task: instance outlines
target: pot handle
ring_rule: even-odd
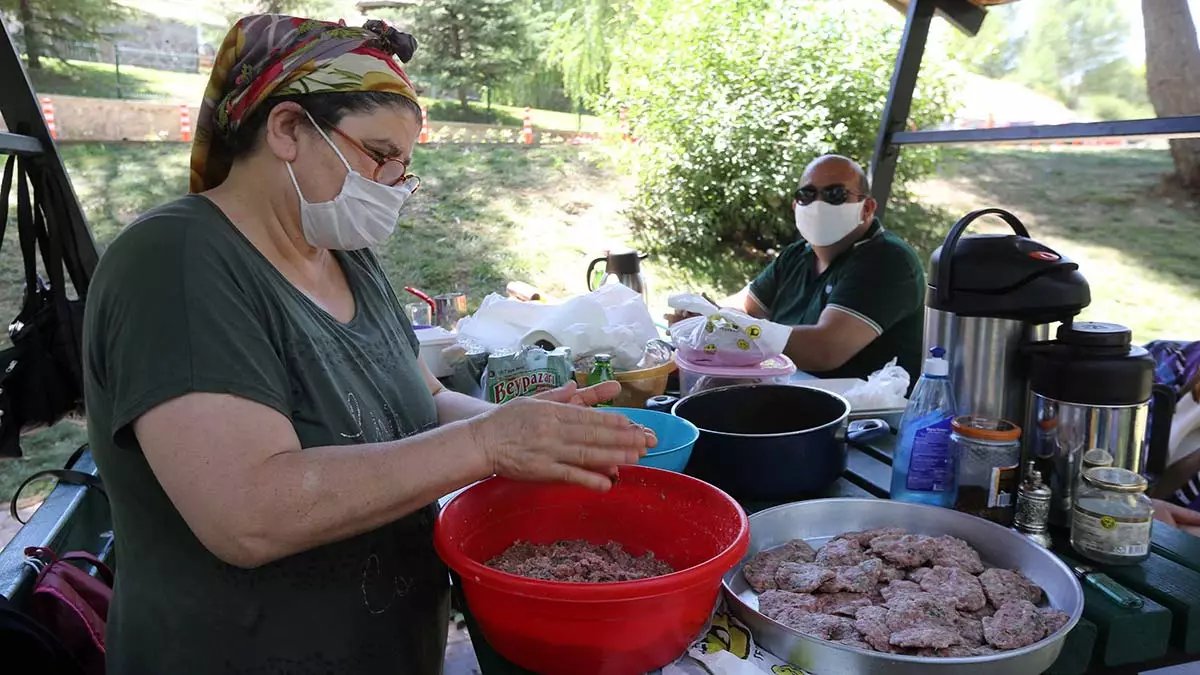
[[[415,296],[425,302],[430,307],[431,313],[431,317],[436,323],[437,310],[437,306],[434,300],[427,294],[413,287],[409,286],[404,288],[405,291]]]
[[[675,396],[659,395],[648,399],[645,404],[645,409],[659,412],[670,413],[672,408],[680,399]]]
[[[881,419],[866,419],[853,421],[847,426],[846,440],[852,442],[864,442],[874,438],[881,437],[891,432],[891,427],[887,422]]]
[[[939,257],[939,264],[937,284],[937,293],[939,302],[945,304],[950,300],[951,294],[952,268],[953,255],[959,241],[969,225],[979,218],[988,215],[996,215],[1008,225],[1016,235],[1029,239],[1029,233],[1023,224],[1016,216],[1005,210],[997,208],[986,208],[971,212],[962,217],[952,228],[942,245]]]
[[[1152,423],[1149,432],[1146,473],[1159,478],[1166,471],[1169,458],[1169,445],[1171,426],[1176,406],[1176,393],[1172,387],[1162,384],[1155,384],[1152,389],[1151,400],[1151,411]]]

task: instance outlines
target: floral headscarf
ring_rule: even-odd
[[[229,174],[230,164],[224,141],[260,104],[272,97],[310,93],[371,91],[396,93],[417,102],[415,89],[398,61],[408,62],[417,48],[416,39],[377,20],[368,21],[363,28],[280,15],[258,15],[242,18],[229,32],[218,52],[200,112],[191,157],[190,191],[196,193],[218,186]]]

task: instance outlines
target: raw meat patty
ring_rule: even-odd
[[[891,645],[906,648],[926,648],[943,649],[962,643],[962,638],[953,629],[929,625],[922,625],[894,632],[891,636],[889,641]]]
[[[791,613],[782,622],[801,633],[824,640],[851,639],[857,639],[859,635],[855,629],[853,620],[844,617],[812,613]]]
[[[1048,637],[1066,626],[1070,619],[1069,615],[1061,611],[1050,608],[1039,608],[1038,611],[1045,623],[1046,627],[1045,637]]]
[[[854,539],[864,549],[868,547],[871,540],[881,536],[894,535],[900,536],[908,533],[901,528],[889,527],[884,527],[861,531],[849,532],[834,537],[834,540],[841,539]]]
[[[775,587],[781,590],[799,593],[810,593],[815,591],[828,581],[834,580],[838,573],[833,569],[812,563],[781,562],[778,567],[775,576]]]
[[[919,583],[921,580],[931,569],[930,567],[917,567],[919,568],[912,569],[907,572],[906,579]]]
[[[873,604],[867,595],[863,594],[844,592],[824,593],[815,595],[820,613],[831,614],[847,614],[854,617],[859,608],[870,606]]]
[[[860,608],[856,614],[855,627],[862,635],[864,640],[874,649],[885,652],[891,652],[890,637],[893,632],[886,622],[888,611],[885,607],[872,607]]]
[[[933,551],[933,539],[924,535],[893,535],[880,536],[870,541],[870,549],[873,554],[894,565],[906,569],[919,567],[927,563]]]
[[[831,593],[839,592],[870,593],[878,585],[883,566],[881,561],[871,558],[853,566],[847,566],[834,568],[835,572],[820,588],[820,592]]]
[[[977,611],[983,608],[987,602],[982,585],[978,579],[961,568],[934,566],[929,573],[922,576],[920,587],[924,590],[940,597],[946,597],[952,600],[956,609],[970,611]]]
[[[792,610],[808,612],[818,612],[818,602],[815,596],[808,594],[801,594],[773,589],[758,595],[759,611],[770,618],[783,615],[787,612]]]
[[[888,609],[887,624],[894,632],[920,626],[932,626],[956,630],[959,614],[943,600],[929,593],[914,593],[893,597],[886,605]]]
[[[1012,600],[1001,607],[994,616],[982,619],[985,639],[989,645],[1004,650],[1018,649],[1039,642],[1046,634],[1045,621],[1035,606],[1027,600]]]
[[[1042,591],[1038,586],[1016,571],[997,568],[992,568],[983,572],[979,577],[988,601],[997,609],[1002,609],[1005,604],[1014,600],[1024,600],[1036,604],[1042,600]]]
[[[965,541],[951,536],[946,535],[933,539],[929,561],[932,566],[964,569],[969,574],[978,575],[984,571],[984,567],[977,551]]]
[[[885,601],[891,600],[894,597],[904,594],[918,593],[923,592],[921,585],[915,582],[906,580],[893,580],[888,585],[880,587],[880,591]]]
[[[775,578],[779,565],[784,562],[806,563],[814,560],[815,552],[805,541],[797,539],[790,541],[779,547],[757,553],[743,568],[742,573],[751,587],[759,593],[776,588]]]
[[[891,565],[881,560],[882,565],[880,575],[880,582],[885,584],[890,581],[897,580],[903,580],[908,576],[905,570],[896,566]]]
[[[675,571],[665,562],[656,558],[651,551],[641,556],[634,556],[626,552],[620,544],[611,541],[601,546],[582,540],[565,540],[546,545],[538,545],[520,541],[516,542],[503,553],[487,562],[488,566],[508,573],[530,578],[553,581],[597,583],[639,580],[669,574]]]
[[[955,621],[957,631],[963,639],[963,644],[969,646],[978,646],[983,645],[985,641],[982,624],[981,620],[961,615]]]
[[[816,551],[815,562],[829,566],[852,566],[860,563],[867,559],[863,546],[859,544],[858,539],[833,539]]]

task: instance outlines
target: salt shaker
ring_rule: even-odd
[[[1051,547],[1051,540],[1048,531],[1048,526],[1053,493],[1043,482],[1041,472],[1036,469],[1034,462],[1027,462],[1025,470],[1025,478],[1018,488],[1014,524],[1015,530],[1045,548]]]

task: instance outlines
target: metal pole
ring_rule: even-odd
[[[582,132],[583,103],[581,98],[577,102],[577,132]]]
[[[912,99],[931,24],[935,13],[935,0],[909,0],[906,23],[894,70],[871,166],[872,194],[879,203],[877,214],[881,219],[885,214],[887,202],[891,193],[900,149],[892,143],[893,134],[903,131],[911,109]]]
[[[114,55],[117,96],[118,100],[123,98],[121,85],[120,62],[120,48],[119,43],[114,43]]]

